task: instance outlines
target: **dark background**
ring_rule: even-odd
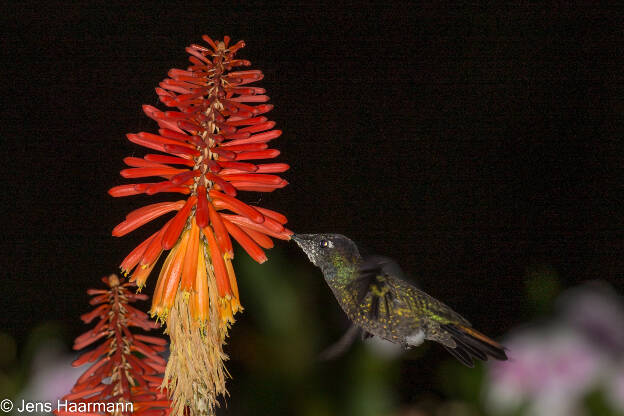
[[[242,197],[287,214],[295,232],[342,232],[377,252],[395,257],[427,291],[458,309],[482,330],[497,337],[522,320],[526,305],[524,276],[543,266],[556,272],[564,287],[592,279],[604,279],[623,289],[622,126],[623,98],[621,14],[607,8],[521,5],[491,9],[476,6],[434,7],[408,2],[389,2],[382,7],[347,5],[263,7],[252,3],[242,6],[210,2],[46,2],[16,3],[2,11],[2,188],[3,224],[0,238],[2,261],[0,330],[13,335],[20,346],[33,326],[48,319],[64,323],[68,340],[85,329],[77,317],[88,309],[85,289],[99,285],[99,278],[114,271],[125,255],[149,234],[144,228],[118,240],[109,232],[129,211],[154,198],[110,198],[105,191],[125,181],[119,176],[123,156],[143,156],[145,150],[125,140],[125,132],[154,131],[156,126],[142,113],[141,104],[159,105],[153,89],[170,68],[186,66],[185,45],[201,41],[201,34],[245,40],[248,46],[238,53],[266,74],[262,82],[276,108],[268,115],[285,134],[274,143],[292,169],[284,175],[292,185],[271,194]],[[333,337],[346,325],[320,276],[295,248],[281,241],[274,252],[305,269],[310,301],[335,316],[321,323]],[[436,350],[425,360],[410,362],[400,371],[427,371],[443,354]],[[255,326],[252,308],[248,307],[241,320]],[[283,279],[304,279],[289,272],[287,260]],[[239,274],[245,303],[245,280],[256,278]],[[151,293],[156,277],[149,278],[147,293]]]

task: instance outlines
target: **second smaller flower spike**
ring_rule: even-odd
[[[108,287],[104,289],[90,289],[86,292],[93,296],[89,304],[97,307],[92,311],[83,315],[82,320],[87,324],[97,319],[97,324],[90,330],[76,338],[73,349],[77,350],[91,348],[79,356],[73,363],[74,367],[90,364],[88,368],[77,381],[70,393],[64,396],[63,400],[75,403],[77,409],[88,408],[87,404],[97,403],[104,405],[111,414],[163,416],[169,415],[171,402],[167,397],[167,392],[161,389],[166,362],[160,355],[166,348],[167,342],[162,338],[134,333],[130,328],[137,327],[144,331],[159,328],[157,324],[149,319],[147,315],[130,305],[138,300],[147,300],[147,295],[134,293],[130,288],[135,284],[124,282],[114,274],[101,279]],[[53,412],[58,416],[83,415],[94,415],[93,411],[83,411],[57,410]],[[96,347],[90,348],[94,343],[100,343]]]
[[[213,280],[218,293],[222,323],[226,326],[241,307],[231,262],[233,257],[232,238],[255,260],[261,263],[267,260],[264,250],[273,247],[272,238],[288,240],[292,232],[284,226],[287,217],[277,212],[245,203],[238,199],[241,191],[270,192],[288,185],[286,181],[276,174],[287,171],[289,166],[283,163],[257,163],[262,159],[274,159],[281,152],[268,148],[271,142],[281,136],[281,131],[264,115],[272,109],[265,89],[249,85],[264,78],[261,71],[237,69],[251,65],[248,60],[234,58],[237,51],[245,46],[243,41],[230,45],[228,36],[219,42],[204,35],[207,46],[193,44],[188,47],[190,65],[184,69],[172,69],[156,89],[161,102],[174,110],[162,111],[150,105],[143,105],[144,113],[156,122],[159,128],[157,133],[141,132],[126,135],[131,142],[161,153],[148,153],[143,158],[131,157],[123,159],[128,167],[120,172],[124,178],[159,178],[152,182],[135,183],[116,186],[109,191],[110,195],[117,197],[141,194],[172,193],[187,195],[185,200],[155,203],[132,211],[113,231],[113,236],[123,236],[151,221],[166,215],[171,216],[161,229],[145,240],[122,261],[121,268],[141,289],[163,251],[170,250],[159,276],[154,295],[151,313],[162,319],[166,318],[174,303],[179,290],[193,298],[192,311],[200,326],[206,325],[207,285],[197,280],[200,275]]]

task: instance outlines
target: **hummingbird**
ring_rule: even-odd
[[[490,357],[499,360],[508,360],[503,346],[473,328],[467,320],[443,303],[417,288],[407,281],[399,265],[390,258],[376,255],[366,256],[361,255],[356,244],[348,238],[339,234],[295,234],[290,236],[306,254],[311,262],[321,269],[325,279],[341,307],[351,321],[363,330],[365,337],[373,335],[402,346],[406,349],[422,344],[426,340],[437,341],[452,355],[462,363],[470,367],[474,366],[474,358],[485,361]]]

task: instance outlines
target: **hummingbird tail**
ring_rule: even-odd
[[[454,348],[444,346],[454,357],[464,364],[470,367],[474,367],[473,358],[487,362],[488,356],[498,360],[504,361],[508,359],[503,346],[481,333],[469,327],[459,324],[447,324],[440,327],[449,333],[457,346]]]

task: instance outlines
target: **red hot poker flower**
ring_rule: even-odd
[[[129,331],[132,326],[147,331],[159,327],[147,315],[129,304],[139,300],[147,300],[147,295],[135,293],[127,288],[136,285],[129,283],[123,283],[113,274],[101,280],[108,285],[108,289],[90,289],[87,293],[93,296],[90,305],[98,305],[93,311],[82,315],[81,319],[86,323],[99,319],[95,327],[75,339],[74,350],[84,349],[99,341],[100,345],[83,353],[72,365],[79,366],[89,363],[89,367],[77,381],[69,394],[62,398],[76,407],[67,406],[65,410],[54,411],[58,416],[66,416],[80,414],[109,414],[140,415],[168,415],[170,411],[170,402],[166,396],[166,391],[161,391],[162,375],[165,370],[165,360],[158,354],[166,348],[166,340],[157,337],[138,334]],[[101,412],[102,408],[88,408],[88,403],[105,405],[107,412]]]
[[[191,65],[185,69],[172,69],[156,90],[162,103],[178,110],[165,112],[146,104],[143,108],[145,113],[159,124],[158,134],[144,132],[126,135],[131,142],[159,152],[146,154],[143,158],[129,157],[123,160],[130,168],[120,171],[124,178],[162,178],[153,182],[127,184],[114,187],[108,192],[115,197],[166,192],[187,195],[185,200],[156,203],[137,209],[126,216],[126,220],[114,228],[113,236],[122,236],[155,219],[171,212],[176,213],[163,227],[138,246],[123,260],[121,267],[124,273],[132,273],[130,280],[142,287],[162,252],[171,249],[160,274],[153,300],[152,313],[164,319],[172,307],[179,287],[191,297],[192,314],[203,326],[208,318],[206,284],[197,280],[208,267],[208,277],[214,276],[221,303],[220,314],[223,324],[231,323],[233,314],[240,309],[235,277],[231,265],[233,255],[231,237],[239,243],[253,259],[261,263],[267,260],[263,250],[273,246],[270,237],[288,240],[292,232],[283,225],[288,221],[282,214],[265,208],[249,205],[236,198],[241,191],[271,192],[288,184],[277,175],[290,167],[283,163],[257,163],[262,159],[274,159],[281,152],[269,148],[269,143],[282,134],[264,114],[272,109],[264,89],[248,85],[264,78],[260,70],[232,70],[238,67],[250,65],[249,61],[235,58],[236,52],[245,45],[242,40],[231,46],[229,37],[217,42],[204,35],[208,46],[192,45],[186,48]]]

